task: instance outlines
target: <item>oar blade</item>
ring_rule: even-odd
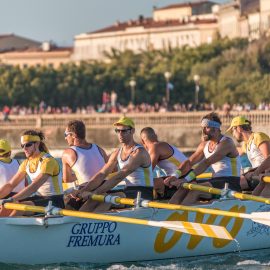
[[[222,239],[230,240],[234,240],[230,234],[225,227],[221,226],[212,225],[199,223],[190,222],[182,221],[163,221],[158,223],[163,227],[171,230],[178,231],[188,234],[206,237]]]
[[[270,226],[270,212],[254,212],[250,214],[251,218],[252,221],[263,224],[269,226]]]

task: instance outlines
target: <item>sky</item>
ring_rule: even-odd
[[[74,36],[82,33],[94,31],[113,24],[118,20],[122,22],[131,19],[137,19],[140,14],[146,17],[152,17],[153,6],[159,7],[163,7],[167,5],[183,2],[185,0],[0,0],[0,35],[11,33],[38,41],[42,42],[47,41],[52,41],[61,46],[69,46],[73,45],[73,40]],[[221,3],[229,0],[213,0],[217,2]]]

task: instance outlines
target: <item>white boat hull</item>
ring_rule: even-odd
[[[114,214],[118,215],[153,220],[185,220],[225,226],[236,240],[232,241],[195,236],[172,231],[166,229],[137,225],[68,217],[53,217],[46,220],[42,218],[0,218],[0,224],[1,240],[3,247],[0,253],[0,262],[7,263],[34,264],[43,264],[68,262],[110,263],[117,262],[136,261],[175,258],[223,253],[257,249],[270,248],[270,227],[247,220],[181,211],[161,210],[149,208],[141,208],[134,210],[126,210]],[[269,211],[270,205],[248,201],[228,200],[215,202],[211,205],[204,205],[203,207],[243,212],[247,213]]]

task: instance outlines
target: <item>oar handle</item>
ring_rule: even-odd
[[[269,183],[270,183],[270,176],[263,176],[262,179],[264,182]]]

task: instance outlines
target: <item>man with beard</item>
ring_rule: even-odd
[[[182,188],[182,183],[189,182],[197,183],[196,176],[204,172],[209,167],[213,169],[213,174],[212,178],[204,181],[200,181],[200,184],[217,188],[224,188],[225,183],[228,183],[229,189],[237,191],[241,191],[240,182],[240,161],[237,149],[232,139],[222,134],[220,129],[221,125],[221,121],[216,113],[212,112],[204,116],[201,121],[202,133],[202,140],[197,149],[188,160],[184,161],[180,166],[178,170],[175,171],[173,175],[165,179],[165,184],[169,186],[176,186],[178,190],[171,199],[169,203],[180,204],[185,204],[187,205],[197,203],[201,197],[208,199],[212,199],[212,195],[199,191],[189,191]],[[181,172],[189,170],[189,172],[185,175]],[[193,170],[192,166],[196,164],[197,164]]]
[[[89,181],[83,188],[78,191],[73,192],[73,196],[86,201],[80,209],[80,211],[97,212],[103,212],[108,210],[112,206],[108,203],[100,203],[92,200],[88,195],[85,198],[84,194],[91,192],[98,194],[110,193],[119,192],[117,195],[130,198],[136,198],[139,190],[143,199],[153,200],[153,177],[151,160],[147,151],[140,145],[134,141],[135,125],[132,119],[125,117],[123,117],[113,124],[121,147],[115,150],[110,156],[108,161]],[[125,184],[122,190],[111,190],[123,180]],[[116,166],[120,169],[112,176],[108,179],[109,174],[113,172]]]
[[[242,189],[254,190],[253,194],[265,196],[269,197],[270,193],[270,187],[262,181],[258,186],[259,181],[252,179],[253,176],[257,176],[262,173],[270,169],[270,140],[269,136],[262,132],[253,132],[252,130],[251,123],[246,117],[242,116],[233,117],[230,127],[226,132],[231,132],[233,136],[238,142],[243,143],[239,154],[246,153],[252,167],[249,171],[244,173],[241,177],[241,185]]]

